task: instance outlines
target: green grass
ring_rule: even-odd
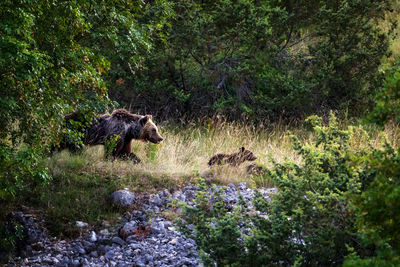
[[[32,207],[45,216],[51,233],[56,235],[75,236],[80,232],[74,225],[77,220],[88,222],[93,227],[100,226],[102,221],[115,222],[122,211],[111,207],[109,200],[110,194],[117,189],[127,188],[139,194],[144,193],[153,193],[165,188],[177,188],[196,181],[197,177],[204,177],[207,181],[219,184],[246,182],[252,187],[268,187],[274,185],[266,177],[255,177],[246,173],[245,168],[250,163],[246,163],[239,167],[224,166],[208,167],[207,163],[209,158],[216,153],[229,153],[236,152],[242,145],[253,151],[258,158],[255,163],[267,167],[271,166],[271,159],[281,162],[287,159],[300,163],[302,159],[293,151],[289,133],[298,135],[303,141],[310,141],[315,137],[309,132],[307,127],[294,127],[279,125],[270,128],[256,127],[242,124],[208,120],[206,122],[181,126],[159,125],[165,140],[162,145],[155,145],[133,140],[133,150],[143,161],[139,164],[134,164],[129,161],[110,161],[104,159],[104,150],[102,146],[89,147],[80,154],[70,154],[67,150],[54,154],[48,161],[48,166],[53,180],[34,194],[27,192],[20,200],[18,204],[22,204]],[[371,138],[372,142],[375,147],[383,146],[382,138],[385,134],[391,142],[398,146],[400,138],[398,125],[387,125],[383,134],[376,126],[370,126],[365,127]],[[353,137],[352,148],[355,150],[364,145],[361,132]],[[347,125],[349,121],[342,124]]]

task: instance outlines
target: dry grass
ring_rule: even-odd
[[[102,220],[113,221],[119,216],[120,212],[111,207],[108,200],[111,193],[117,189],[126,187],[138,193],[142,192],[151,193],[164,189],[180,187],[189,182],[194,182],[199,177],[204,177],[212,182],[223,184],[231,183],[246,182],[251,186],[273,186],[269,180],[264,177],[253,177],[245,172],[245,168],[248,163],[238,168],[227,166],[208,167],[207,163],[210,157],[218,152],[232,153],[244,146],[254,152],[258,157],[256,163],[265,166],[271,166],[271,158],[279,162],[289,159],[301,164],[301,158],[294,152],[289,135],[289,127],[278,125],[271,130],[256,128],[238,123],[214,122],[210,120],[206,123],[197,123],[181,126],[161,125],[161,130],[165,140],[162,145],[156,145],[135,141],[133,147],[135,153],[142,159],[142,163],[136,165],[129,161],[112,161],[104,160],[103,146],[90,147],[83,153],[72,155],[67,151],[56,154],[49,159],[49,168],[53,179],[50,185],[43,189],[38,199],[32,205],[43,209],[47,217],[48,226],[52,233],[57,235],[62,233],[70,237],[78,234],[72,222],[80,220],[93,224]],[[367,131],[358,129],[352,139],[351,148],[355,151],[364,148],[370,144],[374,147],[380,147],[385,143],[381,140],[385,135],[398,147],[400,143],[400,130],[398,125],[388,124],[383,134],[376,126],[367,126],[363,128]],[[292,133],[298,136],[302,141],[309,142],[315,137],[312,133],[304,128],[292,128]],[[344,126],[355,123],[341,122]]]
[[[218,122],[209,121],[200,125],[196,124],[188,124],[183,127],[169,126],[165,125],[160,127],[165,140],[161,145],[148,144],[138,141],[133,141],[133,150],[143,161],[139,164],[134,164],[129,161],[118,161],[111,162],[103,159],[103,146],[89,147],[83,155],[71,155],[66,151],[53,158],[51,168],[55,173],[59,169],[74,169],[76,165],[79,170],[87,174],[91,173],[111,177],[118,180],[119,187],[128,187],[133,190],[140,191],[156,190],[163,187],[180,186],[200,176],[210,181],[223,184],[245,182],[252,186],[270,186],[270,182],[257,180],[257,184],[251,175],[247,174],[245,168],[251,162],[246,162],[237,168],[228,165],[209,167],[207,163],[210,157],[216,153],[232,153],[238,151],[242,145],[251,150],[258,158],[255,163],[265,166],[271,166],[271,158],[278,162],[282,162],[287,159],[300,163],[302,158],[293,151],[289,136],[289,127],[278,125],[274,130],[260,129],[251,126],[238,123]],[[400,139],[400,128],[394,124],[388,124],[383,132],[373,126],[366,126],[366,131],[370,136],[370,141],[373,147],[381,147],[383,143],[383,136],[387,136],[390,141],[397,147]],[[296,128],[290,131],[307,143],[313,139],[313,134],[305,129]],[[366,145],[365,136],[361,132],[352,138],[354,150]]]

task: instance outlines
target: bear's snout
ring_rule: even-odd
[[[146,140],[150,141],[152,143],[157,144],[161,143],[164,139],[165,138],[162,138],[161,136],[156,138],[151,137]]]

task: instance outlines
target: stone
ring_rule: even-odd
[[[134,202],[135,201],[135,197],[134,194],[126,189],[122,189],[124,190],[119,190],[112,193],[111,196],[111,200],[112,204],[118,207],[127,207],[131,206]]]
[[[109,229],[102,229],[101,231],[100,229],[100,234],[103,235],[107,236],[108,235],[110,234],[108,230]]]
[[[88,223],[80,221],[76,221],[76,226],[79,228],[83,228],[88,227]]]
[[[164,224],[162,222],[158,223],[157,222],[153,222],[150,227],[152,233],[155,234],[160,234],[165,233],[166,229],[165,231]]]
[[[153,194],[152,196],[151,194],[149,200],[150,204],[155,205],[159,207],[162,205],[162,201],[159,195],[157,194]]]
[[[104,255],[105,259],[109,259],[107,260],[113,259],[114,255],[114,252],[110,250],[111,251],[109,251]]]
[[[153,261],[153,256],[149,255],[151,254],[146,254],[144,258],[145,258],[146,262],[149,263]]]
[[[124,240],[128,243],[133,243],[137,242],[137,240],[136,236],[132,235],[130,236],[129,236]]]
[[[106,247],[107,246],[100,245],[97,250],[98,252],[99,253],[103,255],[108,251]]]
[[[77,259],[73,260],[71,260],[70,264],[75,267],[81,266],[80,265],[80,261]]]
[[[119,231],[119,235],[124,238],[128,238],[126,237],[133,235],[137,232],[138,228],[138,223],[136,221],[132,220],[124,224],[124,225]]]
[[[97,240],[97,236],[95,232],[93,231],[92,230],[89,236],[89,240],[92,242],[96,242]]]
[[[125,241],[123,240],[119,237],[114,237],[112,240],[112,242],[121,246],[125,245]]]
[[[238,184],[238,186],[239,190],[243,191],[247,189],[247,185],[246,182],[242,182]]]
[[[88,241],[84,240],[83,239],[82,244],[84,249],[88,252],[89,252],[96,249],[96,245]]]
[[[130,244],[129,246],[134,250],[139,248],[140,246],[140,245],[136,243],[137,244]]]
[[[147,219],[147,217],[145,213],[141,211],[137,210],[134,210],[130,213],[131,215],[132,220],[135,220],[139,222],[145,222]]]

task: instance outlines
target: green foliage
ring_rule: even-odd
[[[0,152],[0,165],[2,172],[2,179],[0,179],[0,199],[6,199],[12,197],[16,197],[17,193],[24,188],[34,187],[36,185],[45,183],[50,180],[47,167],[45,163],[42,159],[42,155],[37,153],[34,149],[27,147],[22,148],[15,152],[10,150],[12,149],[2,145]]]
[[[369,114],[369,120],[374,122],[382,126],[389,120],[393,120],[400,124],[400,59],[398,59],[398,62],[394,62],[394,64],[387,70],[386,79],[381,90],[378,93],[375,98],[375,106],[371,114]]]
[[[22,228],[20,224],[14,220],[10,220],[7,224],[1,224],[0,227],[0,262],[1,264],[3,260],[6,260],[9,255],[8,255],[16,246],[18,241],[22,240],[23,238],[23,233]]]
[[[309,118],[317,137],[313,142],[303,144],[293,135],[294,149],[303,157],[303,163],[299,165],[293,162],[278,163],[274,161],[271,169],[266,170],[266,175],[270,177],[279,190],[269,203],[259,195],[254,202],[256,210],[266,212],[267,216],[258,216],[256,211],[250,212],[240,205],[230,213],[225,207],[220,196],[211,194],[204,190],[199,192],[196,198],[197,207],[184,209],[184,217],[188,223],[194,224],[195,232],[194,236],[205,256],[207,265],[215,260],[218,264],[233,264],[238,266],[285,265],[340,265],[351,247],[359,251],[365,249],[357,242],[356,216],[348,206],[348,195],[360,193],[361,184],[359,180],[360,166],[351,166],[352,158],[357,156],[365,157],[371,154],[368,150],[361,150],[356,153],[350,152],[351,137],[361,129],[351,127],[342,131],[332,113],[328,126],[323,126],[320,118],[315,116]],[[237,231],[241,221],[250,229],[242,233]],[[236,258],[232,258],[233,252]]]
[[[110,158],[113,154],[114,151],[117,146],[121,141],[121,136],[116,134],[115,134],[106,139],[104,145],[105,157],[106,158]]]
[[[151,25],[139,21],[143,14],[142,9],[145,4],[141,1],[129,0],[115,2],[99,1],[61,1],[49,2],[44,0],[22,1],[5,0],[0,3],[0,80],[1,87],[0,98],[0,156],[1,160],[0,181],[0,201],[12,199],[23,186],[30,188],[29,181],[46,182],[49,178],[46,168],[39,164],[44,155],[63,142],[75,144],[77,149],[82,146],[81,141],[82,129],[92,120],[94,114],[105,110],[111,103],[108,98],[106,86],[111,75],[122,75],[121,65],[133,72],[138,66],[140,55],[149,48],[149,37],[153,29]],[[78,110],[81,119],[65,127],[64,115]]]
[[[369,247],[373,253],[359,253],[353,252],[345,262],[344,266],[398,266],[400,263],[400,233],[398,227],[400,220],[399,206],[400,194],[400,150],[395,148],[385,139],[385,144],[384,148],[379,150],[374,150],[367,156],[362,156],[358,155],[353,158],[353,165],[359,165],[360,172],[360,176],[362,183],[362,193],[353,195],[351,198],[354,210],[357,216],[357,226],[359,238],[364,245]],[[373,110],[367,118],[369,122],[374,122],[381,126],[390,121],[400,123],[400,77],[399,58],[393,60],[392,65],[385,69],[386,79],[381,89],[375,97],[375,106]]]
[[[156,116],[175,117],[177,113],[191,117],[222,113],[234,118],[244,115],[254,119],[276,119],[313,113],[317,110],[324,114],[330,109],[349,108],[353,113],[365,110],[381,78],[377,72],[383,56],[388,54],[388,36],[392,30],[381,31],[377,23],[391,7],[392,1],[383,0],[379,1],[284,1],[220,0],[216,1],[167,1],[160,3],[148,4],[144,10],[143,21],[157,25],[152,34],[153,46],[149,53],[143,54],[140,66],[133,76],[122,73],[114,78],[114,84],[110,84],[110,92],[113,97],[135,109],[152,111]],[[121,77],[125,83],[118,82]]]
[[[220,266],[235,264],[243,261],[243,257],[246,253],[243,243],[242,235],[238,227],[240,223],[244,223],[244,215],[247,211],[244,201],[241,206],[235,207],[234,211],[229,212],[223,201],[222,187],[214,187],[209,190],[203,179],[199,181],[200,189],[196,195],[196,205],[192,207],[182,203],[180,205],[185,215],[186,222],[180,224],[182,230],[187,233],[190,233],[186,227],[188,223],[194,225],[195,233],[193,237],[196,241],[198,246],[201,248],[200,255],[207,266],[212,266],[214,261]]]
[[[155,162],[158,150],[159,150],[159,146],[157,144],[153,144],[151,142],[146,148],[147,158],[148,158],[150,162]]]
[[[371,182],[367,184],[366,188],[361,194],[353,196],[353,202],[357,217],[357,226],[361,240],[365,245],[375,247],[374,257],[370,258],[353,254],[346,262],[347,266],[351,266],[355,264],[362,266],[374,266],[378,265],[385,266],[394,266],[400,264],[400,232],[398,226],[400,219],[399,207],[400,193],[400,151],[394,150],[392,146],[387,143],[384,149],[375,151],[368,156],[362,159],[364,164],[363,173],[364,176],[372,176]]]
[[[366,178],[365,189],[362,194],[353,196],[353,200],[354,208],[357,214],[357,226],[362,242],[375,248],[375,252],[372,257],[367,257],[354,253],[346,260],[345,265],[350,266],[356,264],[362,266],[392,266],[400,264],[400,233],[397,226],[400,220],[399,208],[400,188],[400,163],[400,151],[395,149],[386,141],[385,147],[381,150],[376,150],[366,158],[358,158],[357,161],[362,163],[364,167],[361,175]],[[397,61],[387,70],[386,79],[383,88],[376,97],[376,104],[373,112],[369,115],[368,119],[382,126],[389,120],[400,122],[399,94],[400,90],[400,73]]]

